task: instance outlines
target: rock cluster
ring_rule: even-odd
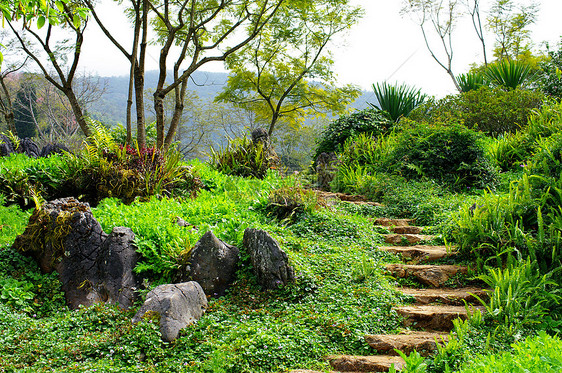
[[[134,234],[129,228],[117,227],[108,235],[103,231],[100,224],[93,216],[88,204],[80,202],[72,197],[52,201],[35,210],[24,233],[16,238],[13,247],[17,250],[34,258],[44,273],[56,271],[59,275],[67,302],[71,308],[76,308],[80,305],[88,306],[100,301],[117,304],[124,308],[130,307],[133,303],[138,282],[133,271],[138,259],[133,242]]]
[[[130,228],[116,227],[109,235],[104,232],[99,222],[94,218],[88,204],[71,197],[51,201],[34,210],[24,233],[16,238],[13,246],[16,250],[34,258],[43,272],[58,272],[67,302],[71,308],[77,308],[81,305],[88,306],[98,302],[105,302],[129,308],[134,302],[139,282],[133,270],[140,258],[134,247],[134,234]],[[172,341],[177,337],[180,330],[198,320],[204,313],[207,307],[207,296],[223,296],[235,280],[240,260],[239,249],[222,241],[209,231],[204,234],[190,252],[189,263],[179,277],[182,283],[161,285],[149,292],[143,305],[134,317],[133,322],[139,322],[146,313],[157,313],[160,318],[160,330],[165,341]],[[243,243],[249,254],[254,271],[260,285],[265,289],[275,289],[294,280],[294,270],[289,264],[287,255],[275,240],[264,231],[255,229],[245,229]]]

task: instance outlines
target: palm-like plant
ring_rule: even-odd
[[[472,90],[476,90],[483,86],[488,86],[489,84],[484,74],[478,73],[467,73],[465,74],[461,74],[458,76],[456,78],[457,83],[460,88],[461,92],[468,92]]]
[[[514,60],[503,60],[489,65],[485,72],[486,78],[490,80],[494,85],[510,89],[514,89],[518,87],[523,87],[527,85],[531,82],[534,75],[530,65],[527,62]]]
[[[398,122],[400,118],[408,116],[410,112],[425,101],[427,97],[425,94],[421,93],[421,90],[404,84],[398,85],[391,85],[385,82],[373,84],[374,93],[378,100],[378,104],[368,104],[380,110],[385,111],[394,122]]]

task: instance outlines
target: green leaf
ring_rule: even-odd
[[[63,12],[64,11],[64,7],[62,2],[57,0],[56,2],[55,0],[55,5],[60,12]]]
[[[76,14],[74,14],[73,17],[73,25],[77,28],[79,28],[81,23],[81,21],[80,17]]]
[[[40,29],[45,25],[46,19],[44,16],[40,16],[37,21],[37,25],[38,29]]]

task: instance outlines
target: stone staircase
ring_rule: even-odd
[[[483,289],[474,287],[458,288],[447,288],[443,287],[454,275],[467,273],[468,267],[446,264],[428,264],[428,263],[454,256],[455,252],[444,246],[428,245],[435,237],[422,234],[424,228],[410,225],[411,221],[407,219],[392,219],[380,218],[375,221],[375,225],[383,227],[392,233],[385,235],[385,242],[394,246],[383,246],[378,249],[401,255],[405,263],[386,265],[387,271],[396,278],[406,278],[424,285],[428,288],[415,288],[401,287],[397,289],[404,294],[412,296],[415,300],[414,304],[395,308],[396,312],[402,316],[405,330],[399,334],[391,335],[365,335],[365,341],[379,354],[371,356],[357,356],[341,355],[325,357],[336,372],[388,372],[392,364],[399,371],[405,362],[398,356],[395,349],[408,354],[415,350],[423,356],[427,356],[437,351],[437,344],[446,342],[455,319],[464,319],[468,317],[465,304],[479,304],[473,294],[483,298],[487,295]],[[313,371],[295,370],[290,373],[319,373]],[[482,311],[482,307],[474,306]]]

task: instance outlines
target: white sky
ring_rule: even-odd
[[[448,75],[432,58],[426,48],[419,28],[411,19],[400,16],[401,0],[350,0],[365,9],[366,15],[332,51],[335,59],[335,70],[342,84],[352,83],[371,91],[371,84],[386,80],[393,82],[405,82],[420,88],[427,94],[439,96],[454,92],[454,87]],[[128,75],[128,64],[124,57],[97,31],[93,31],[91,36],[87,36],[80,67],[103,76]],[[455,31],[453,71],[458,74],[468,71],[470,63],[482,61],[480,44],[468,19],[458,24]],[[562,23],[560,19],[562,12],[562,0],[543,0],[537,22],[532,28],[532,39],[537,43],[547,41],[553,44],[557,43],[562,35]],[[104,19],[110,20],[110,26],[120,37],[129,34],[122,10],[112,3],[105,2],[100,13]],[[158,52],[154,51],[149,54],[147,69],[155,69]],[[210,71],[221,71],[222,67],[218,65],[203,68]],[[486,41],[490,50],[494,44],[490,35]],[[489,1],[483,0],[484,7]],[[92,19],[90,27],[95,26]]]

